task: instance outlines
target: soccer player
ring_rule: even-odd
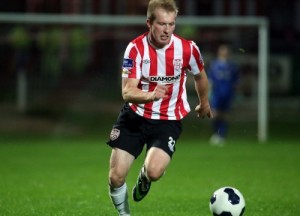
[[[208,71],[208,76],[211,86],[211,92],[210,103],[214,114],[213,127],[213,134],[209,141],[213,145],[217,145],[221,146],[224,145],[226,135],[228,130],[228,126],[229,112],[231,107],[235,92],[238,80],[238,68],[236,64],[229,60],[230,52],[230,47],[226,44],[221,44],[218,48],[217,53],[217,57],[210,65]]]
[[[181,119],[189,113],[190,107],[188,103],[185,84],[188,72],[193,75],[195,82],[195,88],[199,98],[199,103],[195,109],[199,118],[212,117],[212,113],[208,99],[208,81],[204,67],[204,62],[198,47],[194,42],[186,40],[174,34],[175,27],[178,10],[174,0],[150,0],[148,4],[146,23],[149,31],[139,36],[130,42],[125,51],[122,69],[122,95],[125,102],[116,122],[113,126],[108,143],[112,148],[109,173],[109,194],[114,205],[120,215],[130,215],[127,187],[125,179],[134,161],[141,153],[146,144],[146,156],[132,193],[134,201],[141,201],[148,193],[152,182],[159,180],[167,168],[175,151],[176,142],[182,132]]]

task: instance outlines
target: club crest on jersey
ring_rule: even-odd
[[[173,60],[174,68],[175,70],[180,71],[182,67],[183,63],[183,60],[181,59],[175,59]]]
[[[110,140],[112,141],[116,140],[119,136],[120,134],[120,130],[116,128],[113,128],[110,134]]]

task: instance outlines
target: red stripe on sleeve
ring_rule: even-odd
[[[141,56],[141,59],[143,59],[144,51],[144,47],[142,38],[139,38],[141,39],[137,41],[136,45],[139,52]],[[139,65],[135,65],[138,66],[141,68],[142,68],[142,60]]]
[[[192,46],[192,53],[196,61],[197,65],[200,70],[201,71],[202,71],[204,67],[202,57],[199,50],[194,47],[196,46]]]
[[[132,48],[129,53],[129,58],[133,60],[134,62],[133,68],[131,69],[130,70],[130,74],[129,72],[128,78],[137,78],[137,73],[136,75],[137,70],[136,59],[138,53],[136,47],[132,47]]]

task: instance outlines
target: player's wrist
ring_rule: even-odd
[[[199,99],[199,104],[204,103],[202,102],[207,102],[209,100],[208,97],[209,96],[201,96]]]
[[[147,96],[146,99],[147,103],[155,101],[155,94],[154,96],[153,92],[147,92]]]

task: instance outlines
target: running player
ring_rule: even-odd
[[[141,153],[145,144],[147,153],[132,194],[134,201],[141,201],[148,193],[152,182],[157,181],[164,173],[170,162],[175,149],[176,143],[181,133],[181,119],[189,113],[190,109],[187,99],[185,83],[186,83],[187,73],[191,73],[195,81],[195,88],[199,98],[199,103],[195,109],[199,118],[207,117],[211,118],[212,114],[208,99],[208,81],[204,67],[202,56],[196,44],[173,34],[178,10],[174,0],[150,0],[148,4],[146,24],[150,30],[130,42],[125,51],[122,69],[122,94],[125,104],[121,111],[117,120],[112,129],[108,143],[112,148],[109,173],[109,194],[114,205],[120,215],[130,215],[127,187],[125,179],[134,161]]]
[[[224,145],[225,139],[228,129],[228,122],[229,114],[238,80],[238,68],[236,64],[229,60],[230,50],[228,45],[223,44],[218,47],[217,58],[211,63],[208,70],[208,74],[209,80],[211,84],[211,106],[213,110],[214,114],[213,127],[213,134],[210,140],[211,144],[220,146]]]

